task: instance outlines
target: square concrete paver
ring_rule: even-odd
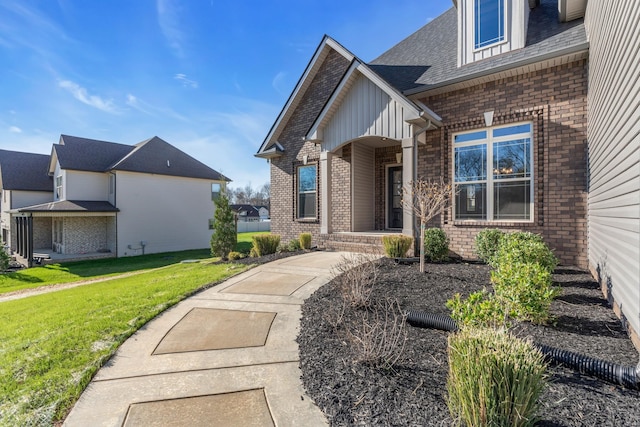
[[[287,273],[267,272],[260,272],[244,279],[220,292],[227,293],[252,294],[288,296],[292,294],[299,288],[315,278],[315,276],[291,274]]]
[[[160,342],[154,351],[154,355],[172,353],[226,349],[263,346],[266,342],[267,337],[276,313],[268,312],[247,311],[201,308],[193,308],[180,321],[173,326]]]
[[[252,390],[230,393],[131,404],[124,423],[124,427],[142,426],[151,427],[155,426],[162,427],[221,426],[230,427],[235,426],[250,427],[275,426],[268,407],[263,389]]]

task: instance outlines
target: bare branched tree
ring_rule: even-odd
[[[439,180],[428,180],[422,179],[410,182],[403,187],[403,208],[413,212],[420,221],[420,234],[419,238],[420,250],[420,272],[425,273],[424,237],[427,223],[443,210],[447,206],[452,194],[452,185],[445,182],[442,178]]]

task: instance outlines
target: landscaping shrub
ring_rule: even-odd
[[[237,231],[233,211],[230,206],[227,196],[223,194],[214,201],[216,209],[214,215],[213,233],[210,240],[211,252],[212,256],[219,256],[225,261],[229,252],[233,251],[237,243]]]
[[[549,311],[552,300],[560,293],[559,289],[552,285],[551,273],[543,266],[537,263],[510,262],[499,264],[496,269],[491,272],[491,278],[496,296],[502,303],[509,315],[514,319],[525,320],[540,324],[546,323],[550,316]]]
[[[412,236],[400,235],[386,235],[382,237],[382,241],[384,248],[386,256],[390,258],[397,258],[404,257],[409,249],[413,240]]]
[[[467,426],[532,426],[536,424],[537,400],[545,385],[545,371],[546,367],[542,354],[529,342],[521,340],[502,329],[498,330],[487,328],[466,328],[455,334],[451,334],[448,339],[449,375],[447,383],[448,397],[448,405],[453,418],[459,425],[463,423]]]
[[[354,347],[357,362],[368,364],[377,368],[390,369],[402,356],[407,338],[406,321],[406,315],[404,311],[396,300],[387,299],[376,304],[372,310],[362,312],[361,322],[347,333]]]
[[[0,272],[4,272],[4,271],[8,270],[10,263],[11,258],[4,248],[4,247],[0,246]]]
[[[301,233],[299,236],[299,243],[301,248],[307,250],[311,248],[312,237],[311,233]]]
[[[340,261],[331,269],[336,278],[343,300],[347,306],[358,308],[371,306],[371,295],[378,276],[378,263],[374,257],[364,254],[358,254],[352,253],[347,255],[342,256]]]
[[[253,246],[251,251],[252,255],[257,257],[271,254],[276,253],[280,244],[280,235],[274,234],[260,234],[252,237],[253,242]]]
[[[495,297],[495,295],[485,290],[472,293],[466,300],[463,300],[460,294],[455,294],[453,298],[447,301],[446,305],[451,311],[451,316],[456,322],[459,328],[472,326],[489,327],[496,327],[507,326],[508,320],[505,310],[501,301]]]
[[[449,247],[449,240],[444,230],[437,228],[430,228],[425,230],[424,241],[425,255],[432,261],[440,261],[448,259]]]
[[[484,229],[477,234],[475,240],[475,248],[479,259],[488,264],[490,264],[495,255],[498,250],[499,245],[502,238],[505,234],[503,231],[496,229]]]
[[[232,261],[237,260],[244,258],[245,255],[240,252],[234,251],[229,252],[229,253],[227,258]]]
[[[553,253],[545,243],[540,235],[528,232],[506,233],[501,240],[497,251],[495,255],[491,260],[491,264],[494,268],[501,264],[526,263],[538,263],[551,273],[557,265],[557,259]]]
[[[288,251],[293,252],[297,251],[301,249],[301,244],[299,239],[292,239],[289,243],[287,247]]]

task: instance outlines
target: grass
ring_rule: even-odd
[[[114,353],[118,346],[143,325],[163,311],[204,286],[242,271],[247,267],[231,264],[214,264],[212,259],[194,263],[172,265],[162,269],[147,271],[135,276],[114,279],[47,294],[1,303],[0,320],[0,425],[50,425],[63,418],[99,368]],[[52,281],[55,274],[68,278],[87,277],[100,271],[113,274],[136,270],[136,263],[141,270],[161,266],[168,254],[154,258],[122,258],[103,264],[104,270],[77,263],[49,269],[49,275],[33,276]],[[181,253],[187,258],[200,257],[195,253]],[[172,263],[183,256],[175,254]],[[126,261],[122,265],[115,261]]]
[[[269,234],[269,232],[248,232],[246,233],[238,233],[238,239],[236,247],[236,251],[241,252],[247,254],[249,253],[253,245],[252,239],[254,235]]]

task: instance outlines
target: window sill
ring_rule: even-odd
[[[296,222],[301,223],[305,223],[314,224],[319,223],[319,219],[315,218],[298,218],[297,217]]]
[[[531,220],[525,220],[517,221],[515,220],[507,221],[491,220],[493,221],[485,220],[486,221],[478,220],[456,220],[452,221],[447,221],[454,226],[481,227],[519,227],[525,225],[533,225],[535,221]]]

